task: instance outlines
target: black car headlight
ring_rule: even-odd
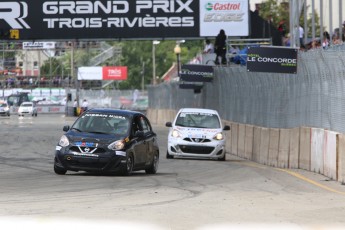
[[[60,139],[59,144],[60,146],[65,147],[69,145],[69,141],[67,137],[68,136],[63,135]]]
[[[113,150],[119,150],[123,149],[125,145],[124,140],[120,140],[116,141],[112,143],[108,146],[108,149]]]

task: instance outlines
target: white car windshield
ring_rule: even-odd
[[[178,126],[186,127],[205,128],[212,128],[216,129],[220,128],[220,122],[218,116],[215,114],[206,113],[192,112],[181,112],[177,118],[176,121],[175,125]]]

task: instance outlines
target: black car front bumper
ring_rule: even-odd
[[[54,163],[56,167],[63,168],[66,170],[75,171],[97,172],[102,173],[106,173],[117,172],[121,170],[125,167],[126,161],[126,155],[124,152],[120,152],[113,151],[105,152],[100,154],[82,153],[74,152],[67,148],[61,148],[60,150],[56,150]]]

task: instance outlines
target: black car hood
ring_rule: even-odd
[[[122,135],[108,134],[102,134],[94,133],[82,132],[70,131],[65,134],[68,138],[69,138],[70,142],[80,142],[78,141],[87,142],[96,142],[100,144],[109,144],[117,140],[120,140],[125,138],[126,137]]]

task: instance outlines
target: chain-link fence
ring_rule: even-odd
[[[224,120],[272,128],[290,128],[302,126],[317,127],[345,133],[345,48],[339,48],[326,50],[316,49],[298,53],[298,75],[287,74],[247,72],[246,67],[241,66],[223,67],[214,67],[215,76],[212,83],[205,83],[201,93],[195,95],[193,90],[179,89],[178,82],[151,87],[149,91],[149,108],[160,109],[178,109],[184,107],[199,107],[210,108],[218,110]]]

